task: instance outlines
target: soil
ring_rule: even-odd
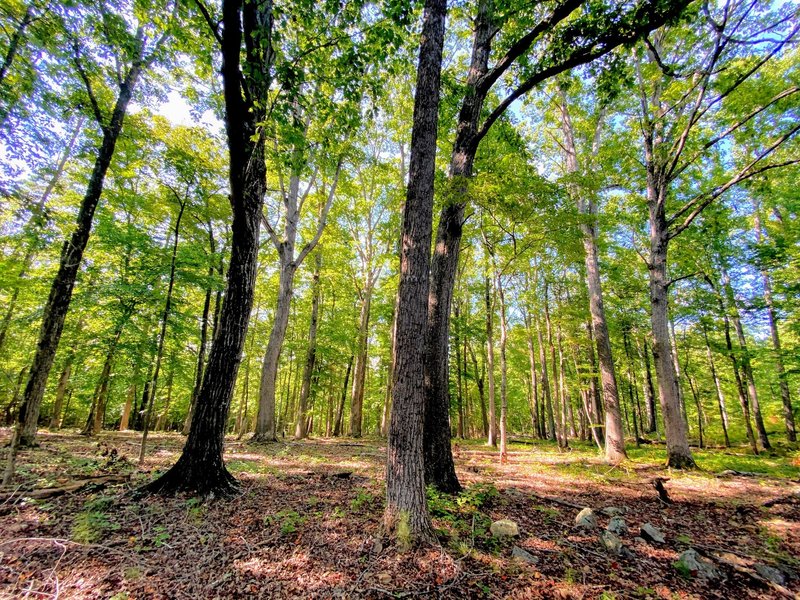
[[[580,453],[560,453],[533,445],[514,445],[505,465],[494,450],[473,443],[454,446],[458,476],[468,491],[458,500],[432,494],[431,508],[442,545],[403,551],[381,535],[385,442],[378,440],[312,440],[259,445],[229,439],[224,459],[241,484],[241,495],[232,499],[202,501],[187,497],[137,497],[134,491],[176,460],[184,439],[177,434],[151,434],[149,455],[143,469],[134,464],[140,437],[132,431],[87,438],[72,433],[40,434],[40,447],[20,452],[14,494],[0,499],[0,596],[11,598],[375,598],[796,598],[800,592],[800,505],[797,479],[732,474],[672,473],[657,464],[628,463],[614,468]],[[630,530],[620,536],[625,549],[620,556],[606,552],[598,536],[610,519],[600,509],[618,507]],[[714,582],[674,565],[681,553],[691,547],[714,562],[721,576]],[[498,519],[515,520],[521,533],[517,538],[492,538],[487,525]],[[575,527],[575,516],[584,505],[596,511],[600,529],[587,531]],[[665,543],[649,543],[639,538],[639,527],[648,522],[664,533]],[[786,579],[782,586],[767,580],[755,569],[757,563],[778,569]],[[26,498],[25,490],[64,487],[64,493],[37,499]],[[664,504],[652,483],[662,477],[672,504]],[[533,564],[511,557],[514,545],[531,553]],[[90,480],[104,474],[129,476]],[[766,508],[764,502],[782,500]]]

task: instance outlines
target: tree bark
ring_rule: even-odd
[[[649,260],[651,319],[653,339],[653,351],[661,409],[664,422],[669,466],[675,468],[691,468],[696,466],[688,444],[687,433],[687,426],[681,411],[678,384],[669,332],[668,303],[667,256],[669,236],[665,212],[666,190],[657,183],[659,176],[653,167],[651,150],[646,150],[649,156],[648,165],[648,199],[650,234],[650,255]]]
[[[100,124],[103,130],[103,136],[88,185],[76,221],[76,227],[69,240],[65,241],[61,253],[58,271],[53,281],[48,299],[45,305],[37,348],[29,374],[21,407],[18,430],[15,438],[19,444],[30,445],[34,443],[38,424],[38,418],[47,381],[59,343],[77,275],[91,231],[93,216],[103,190],[105,179],[133,92],[143,69],[143,64],[141,55],[131,66],[121,84],[109,125]]]
[[[428,329],[428,304],[436,143],[437,138],[442,56],[447,5],[445,0],[425,0],[415,95],[407,193],[403,217],[401,258],[397,308],[396,357],[391,415],[387,451],[385,528],[396,536],[401,547],[414,542],[432,543],[435,539],[426,503],[423,440],[426,394],[425,387],[426,333]]]
[[[354,360],[354,355],[351,354],[348,362],[339,405],[335,421],[333,435],[334,437],[338,437],[343,434],[342,427],[344,409],[349,387],[349,380]]]
[[[307,404],[311,389],[312,377],[316,362],[316,354],[318,319],[320,302],[320,273],[322,262],[322,253],[317,251],[315,259],[315,267],[312,286],[312,307],[309,330],[308,345],[299,400],[298,413],[296,421],[295,434],[295,439],[304,439],[308,434],[306,418],[308,409]]]
[[[645,371],[645,394],[646,400],[647,428],[646,433],[657,433],[655,394],[650,364],[650,349],[646,339],[643,342],[644,347],[642,353]]]
[[[362,437],[363,405],[368,354],[369,323],[374,282],[369,271],[361,296],[356,358],[351,397],[350,424],[350,436],[355,437]]]
[[[486,335],[487,341],[486,345],[487,351],[486,365],[487,367],[488,391],[488,409],[489,429],[487,445],[497,447],[496,400],[496,389],[494,373],[494,359],[493,318],[494,304],[491,292],[491,287],[488,276],[485,280]]]
[[[237,488],[235,480],[225,467],[223,459],[224,438],[229,410],[253,304],[259,244],[259,228],[266,182],[263,141],[257,127],[263,121],[272,59],[272,6],[269,1],[259,4],[243,4],[242,0],[223,0],[222,68],[230,167],[231,205],[233,210],[231,253],[225,296],[220,313],[219,326],[212,343],[202,385],[188,437],[180,458],[170,470],[145,488],[152,492],[171,493],[185,491],[203,496],[232,494]],[[258,80],[250,83],[250,95],[265,102],[250,106],[243,94],[240,60],[243,33],[246,40],[246,57],[251,69],[260,70]]]

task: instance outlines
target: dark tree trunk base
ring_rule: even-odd
[[[237,496],[241,491],[238,482],[219,459],[210,464],[206,461],[191,461],[182,456],[176,464],[168,471],[157,479],[139,488],[138,493],[144,495],[148,494],[171,495],[183,492],[205,498]]]
[[[271,436],[267,434],[259,434],[255,433],[248,441],[248,443],[255,444],[260,444],[273,443],[278,442],[277,436]]]
[[[676,469],[696,469],[697,465],[691,456],[687,456],[678,454],[669,454],[668,459],[667,466]]]

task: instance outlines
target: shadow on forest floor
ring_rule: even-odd
[[[19,494],[0,500],[0,596],[83,598],[401,598],[741,598],[792,597],[800,591],[800,498],[796,497],[800,472],[797,450],[770,457],[748,458],[739,449],[696,452],[702,471],[672,472],[663,468],[663,447],[656,445],[630,450],[632,460],[615,467],[603,463],[593,448],[584,445],[564,453],[547,443],[512,443],[508,464],[500,464],[497,451],[476,442],[456,441],[454,449],[459,476],[466,490],[457,500],[430,492],[429,503],[442,546],[401,553],[379,536],[383,503],[384,441],[365,439],[286,441],[260,446],[229,438],[225,461],[241,483],[242,495],[231,500],[202,503],[191,497],[133,499],[128,493],[177,460],[184,439],[176,434],[152,433],[146,466],[141,469],[131,462],[138,453],[139,433],[108,433],[91,440],[71,433],[42,434],[40,447],[20,453]],[[574,527],[578,507],[591,506],[598,514],[601,529],[609,520],[599,509],[617,506],[631,531],[620,536],[627,552],[610,555],[599,542],[599,532]],[[130,475],[126,482],[105,487],[91,486],[48,499],[25,499],[20,490],[60,486],[100,474]],[[722,578],[711,583],[673,564],[688,547],[714,558]],[[521,534],[511,542],[491,537],[488,526],[497,519],[513,519]],[[648,543],[638,538],[640,526],[649,522],[664,533],[665,544]],[[667,488],[675,504],[663,506],[650,482],[655,477],[668,477]],[[787,579],[782,587],[765,580],[755,562],[779,569]],[[528,562],[510,558],[514,545],[529,552]],[[715,476],[725,470],[736,470],[749,475]],[[767,508],[762,504],[773,499],[786,500]]]

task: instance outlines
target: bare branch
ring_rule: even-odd
[[[315,248],[323,232],[327,219],[336,191],[343,162],[343,158],[339,157],[333,181],[330,187],[329,194],[324,207],[323,208],[314,238],[305,245],[295,262],[299,266],[310,252]]]

